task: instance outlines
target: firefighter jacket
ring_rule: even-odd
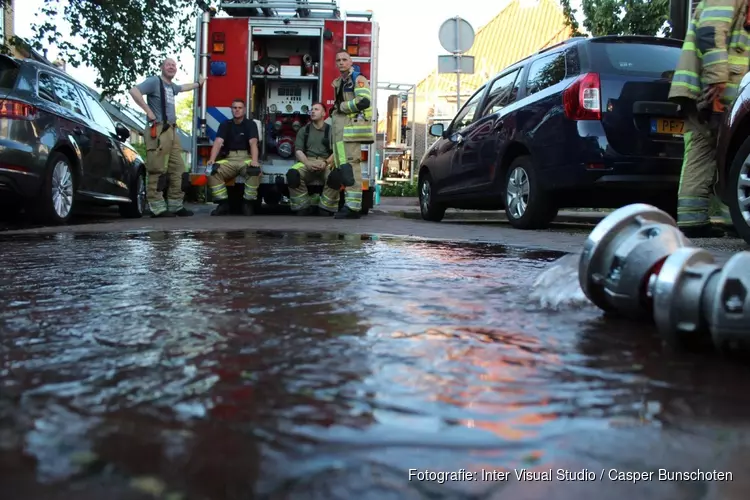
[[[726,105],[731,105],[738,93],[738,86],[743,76],[748,72],[750,40],[745,25],[747,6],[747,0],[701,0],[696,8],[685,39],[679,61],[673,77],[669,95],[670,100],[688,99],[694,101],[699,101],[703,88],[712,84],[727,84],[720,101]]]
[[[372,95],[367,78],[360,74],[352,73],[345,78],[340,76],[333,81],[333,85],[336,97],[334,109],[331,117],[333,121],[343,120],[343,141],[370,144],[374,143],[372,100]]]

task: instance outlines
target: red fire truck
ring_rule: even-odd
[[[334,102],[333,81],[339,74],[335,64],[335,53],[341,49],[348,50],[354,62],[354,69],[370,80],[373,99],[373,129],[377,123],[377,40],[379,29],[371,11],[340,13],[336,1],[281,0],[238,0],[221,2],[217,10],[205,9],[199,21],[196,50],[196,74],[206,75],[206,82],[194,104],[193,157],[191,175],[194,185],[205,183],[205,165],[220,122],[231,118],[231,101],[240,97],[247,103],[248,115],[258,126],[260,134],[260,153],[263,170],[259,197],[266,205],[282,205],[289,202],[285,173],[295,163],[294,144],[297,131],[309,121],[309,110],[314,102],[321,101],[329,110]],[[372,207],[375,184],[374,145],[362,145],[363,214]],[[230,188],[230,198],[240,201],[243,178],[238,177]]]

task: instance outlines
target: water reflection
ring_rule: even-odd
[[[501,248],[336,235],[261,232],[155,233],[108,237],[90,235],[1,241],[7,271],[0,279],[0,464],[13,464],[14,482],[0,478],[0,487],[42,499],[46,483],[59,492],[108,491],[148,487],[164,495],[177,492],[188,498],[249,498],[251,493],[272,498],[422,498],[470,498],[487,484],[407,484],[404,471],[416,467],[444,470],[519,467],[553,463],[566,453],[614,463],[646,453],[639,440],[645,437],[658,449],[661,437],[678,439],[696,426],[713,429],[731,427],[747,416],[741,388],[748,375],[736,365],[715,366],[704,357],[669,353],[649,331],[634,331],[632,324],[605,322],[594,308],[546,310],[528,297],[534,280],[560,255]],[[707,458],[703,446],[679,456],[693,465]]]

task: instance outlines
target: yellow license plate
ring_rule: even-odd
[[[680,135],[684,134],[684,121],[676,119],[664,119],[660,118],[652,120],[651,129],[653,133],[659,134]]]

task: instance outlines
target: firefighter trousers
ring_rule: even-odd
[[[343,142],[343,120],[333,117],[332,122],[332,145],[334,161],[334,169],[348,163],[352,167],[354,178],[354,185],[345,187],[345,206],[354,212],[360,212],[362,207],[362,182],[361,159],[361,144],[353,142]],[[337,212],[340,193],[340,189],[333,189],[326,185],[323,191],[319,207],[329,212]]]
[[[290,196],[290,207],[292,211],[298,211],[318,206],[320,202],[320,195],[308,193],[308,184],[319,180],[321,184],[325,181],[326,174],[326,170],[314,170],[299,162],[290,167],[294,170],[297,170],[300,175],[300,185],[296,188],[289,188]],[[325,158],[321,158],[311,157],[310,160],[316,160],[325,161]]]
[[[684,137],[684,159],[681,173],[678,196],[677,221],[679,227],[689,227],[704,226],[711,223],[710,214],[710,199],[713,194],[717,174],[716,155],[716,136],[708,125],[700,122],[695,114],[690,114],[685,123],[686,131]],[[724,204],[720,203],[721,212],[720,216],[722,224],[731,225],[731,220],[728,209]]]
[[[146,164],[147,174],[147,197],[149,208],[153,214],[157,215],[166,211],[176,212],[183,208],[184,194],[182,190],[182,176],[188,171],[182,158],[182,149],[177,135],[175,126],[170,126],[168,130],[162,133],[163,125],[158,123],[156,132],[157,138],[151,138],[150,127],[147,127],[144,134],[147,152]],[[163,191],[167,187],[167,201],[164,200]]]
[[[250,164],[252,160],[249,154],[245,151],[230,151],[227,157],[215,162],[217,167],[214,172],[208,179],[208,183],[213,201],[219,202],[228,200],[228,192],[225,183],[235,178],[243,172]],[[258,195],[258,189],[260,182],[260,175],[252,175],[245,178],[243,198],[248,201],[253,201],[257,199]]]

